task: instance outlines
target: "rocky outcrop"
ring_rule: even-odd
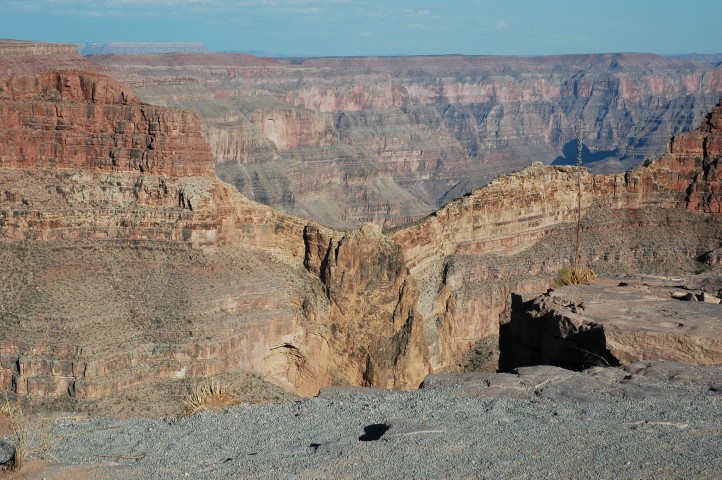
[[[211,154],[195,114],[142,104],[126,85],[90,71],[66,70],[39,73],[25,73],[22,69],[5,71],[0,94],[0,253],[3,265],[0,310],[4,329],[0,340],[0,384],[4,390],[34,398],[65,396],[82,399],[102,397],[156,382],[205,377],[235,370],[255,372],[288,389],[311,395],[327,382],[326,343],[308,322],[301,307],[308,291],[318,287],[303,273],[303,222],[242,198],[233,187],[215,179]],[[5,55],[11,65],[17,56],[36,55],[35,62],[54,64],[55,58],[22,49],[15,55]],[[296,348],[292,356],[285,344]]]
[[[331,310],[327,322],[329,344],[335,355],[336,372],[346,372],[343,378],[336,379],[335,383],[396,388],[416,387],[430,369],[421,318],[415,310],[417,287],[404,262],[401,246],[381,234],[379,228],[372,224],[367,224],[336,239],[313,227],[307,227],[304,236],[307,245],[305,261],[306,268],[321,279]]]
[[[511,311],[511,321],[503,326],[500,341],[502,351],[501,368],[507,370],[530,365],[553,365],[578,370],[595,366],[608,366],[660,359],[698,365],[716,365],[722,363],[722,308],[717,297],[705,292],[696,293],[683,288],[684,282],[667,282],[657,279],[625,279],[625,281],[598,281],[591,285],[568,286],[550,291],[539,297],[525,302],[516,296]]]
[[[671,153],[630,172],[617,175],[590,175],[570,167],[532,166],[514,174],[499,178],[487,186],[451,203],[417,224],[393,232],[390,236],[404,247],[407,265],[421,286],[418,309],[425,322],[426,339],[430,346],[430,360],[434,369],[456,364],[464,352],[469,351],[479,339],[498,335],[499,319],[510,307],[506,296],[511,292],[544,291],[552,275],[573,258],[574,239],[572,225],[576,218],[577,192],[581,186],[581,262],[601,273],[615,274],[639,272],[666,274],[699,269],[697,258],[715,258],[707,254],[719,248],[720,219],[712,215],[718,212],[720,190],[716,175],[720,154],[714,149],[703,150],[702,145],[714,144],[720,132],[717,120],[721,113],[719,105],[707,116],[699,130],[675,137]]]
[[[609,173],[626,171],[646,159],[665,153],[669,137],[694,127],[722,95],[722,68],[691,58],[660,57],[649,54],[609,54],[519,58],[515,57],[453,56],[386,58],[269,59],[237,54],[179,54],[163,56],[93,56],[90,60],[136,87],[137,94],[150,103],[188,108],[199,112],[217,164],[218,175],[250,198],[333,227],[352,228],[369,221],[390,229],[420,218],[501,175],[534,163],[576,164],[576,123],[580,118],[585,126],[583,159],[591,171]]]
[[[30,42],[13,40],[0,39],[0,71],[4,72],[3,77],[11,72],[22,73],[39,73],[69,69],[94,71],[98,68],[78,55],[77,47],[72,44]]]
[[[592,367],[580,373],[555,366],[543,365],[519,367],[508,373],[489,373],[473,372],[460,375],[430,375],[423,381],[422,388],[443,391],[451,389],[473,397],[491,399],[496,398],[519,399],[545,403],[568,402],[585,405],[623,400],[635,400],[669,398],[682,402],[709,395],[719,396],[719,386],[722,379],[718,368],[711,366],[697,366],[665,360],[635,362],[614,368],[602,367]],[[686,428],[684,422],[657,422],[662,425]]]
[[[2,79],[0,137],[0,256],[3,264],[0,315],[4,327],[0,342],[0,388],[31,399],[67,397],[81,401],[103,398],[158,382],[183,382],[236,371],[253,373],[294,392],[309,396],[331,383],[415,387],[430,369],[424,361],[423,338],[413,314],[413,282],[404,266],[400,248],[371,225],[350,233],[334,232],[244,199],[232,186],[215,179],[209,145],[202,139],[196,114],[143,104],[123,85],[110,78],[88,71],[65,70],[38,74],[10,72]],[[317,259],[311,252],[312,233],[334,244]]]
[[[134,172],[176,176],[212,175],[212,159],[207,145],[202,139],[197,118],[191,113],[165,109],[144,105],[124,86],[109,78],[86,72],[63,71],[55,73],[35,75],[15,75],[6,80],[0,93],[1,111],[0,165],[4,167],[42,168],[47,167],[79,167],[87,171]]]

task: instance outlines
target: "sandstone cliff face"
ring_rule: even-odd
[[[143,105],[123,86],[108,78],[84,72],[64,71],[50,74],[32,75],[15,75],[6,81],[0,94],[3,136],[0,140],[0,162],[2,166],[17,167],[27,164],[36,167],[80,167],[86,170],[104,170],[110,172],[136,171],[141,173],[164,174],[174,176],[211,175],[212,161],[207,145],[202,139],[197,119],[193,114]],[[37,141],[41,135],[45,138],[46,142]]]
[[[0,337],[0,387],[35,400],[47,397],[102,398],[157,382],[175,382],[237,371],[252,372],[298,394],[311,395],[330,383],[415,387],[429,370],[424,361],[423,337],[413,319],[413,281],[408,278],[399,246],[381,236],[374,226],[342,235],[247,200],[213,175],[210,148],[200,135],[200,125],[195,114],[141,104],[126,86],[94,72],[67,70],[39,74],[8,72],[0,98],[2,149],[0,167],[0,257],[3,263],[0,314],[4,328]],[[333,249],[314,260],[309,239],[312,232],[333,243]]]
[[[229,371],[252,371],[290,390],[311,395],[328,382],[327,345],[307,319],[302,307],[303,298],[322,299],[318,284],[303,270],[303,222],[242,198],[233,187],[215,179],[209,146],[200,135],[200,125],[195,114],[141,104],[127,87],[96,73],[65,70],[45,74],[13,73],[2,79],[0,138],[0,255],[3,260],[1,310],[3,332],[0,341],[0,384],[5,389],[34,398],[68,396],[81,399],[101,397],[154,382],[206,377]],[[324,312],[323,302],[315,309]]]
[[[622,172],[666,151],[669,137],[696,125],[722,94],[722,69],[700,61],[643,54],[576,55],[532,58],[455,56],[388,58],[334,58],[283,60],[224,54],[193,55],[182,54],[165,56],[96,56],[91,60],[134,86],[142,98],[153,103],[192,109],[200,113],[221,178],[235,185],[246,196],[333,227],[352,228],[364,222],[374,222],[388,230],[422,217],[451,200],[480,187],[501,174],[514,171],[535,161],[575,163],[575,126],[580,117],[585,125],[586,160],[592,170],[605,173]]]
[[[571,260],[578,184],[582,185],[582,261],[602,273],[694,271],[704,267],[697,259],[712,258],[721,245],[718,180],[720,107],[707,116],[701,130],[676,136],[665,157],[622,175],[593,175],[570,168],[535,165],[502,178],[451,203],[425,219],[385,235],[369,224],[345,233],[311,223],[248,200],[210,174],[213,160],[194,115],[141,104],[121,84],[95,73],[75,70],[30,74],[11,71],[1,81],[0,109],[7,113],[0,130],[4,148],[0,170],[0,255],[2,260],[0,310],[3,328],[0,338],[0,384],[3,389],[36,398],[51,397],[98,398],[158,381],[206,377],[225,372],[249,371],[305,395],[333,383],[405,388],[417,387],[427,373],[457,369],[472,348],[486,345],[490,368],[495,368],[494,345],[510,292],[544,291],[553,273]],[[368,170],[338,185],[352,190],[365,182],[390,189],[378,167],[367,163]],[[404,168],[415,171],[419,156],[409,154]],[[320,146],[327,137],[310,135],[303,142]],[[347,163],[364,162],[350,145]],[[113,148],[121,148],[123,161],[113,166]],[[318,160],[311,154],[302,160],[310,167]],[[370,187],[362,196],[378,201]],[[137,149],[141,163],[129,161]],[[76,148],[62,147],[73,138]],[[284,155],[274,142],[275,155]]]
[[[534,165],[514,174],[499,178],[487,186],[449,204],[418,224],[392,232],[391,237],[403,246],[407,265],[423,287],[417,307],[425,322],[426,339],[430,346],[431,364],[435,368],[452,365],[480,338],[497,335],[500,315],[509,309],[506,298],[512,292],[542,291],[555,271],[573,259],[574,238],[571,226],[576,217],[578,185],[582,190],[582,261],[601,273],[630,273],[636,271],[667,274],[695,269],[696,259],[720,247],[720,219],[709,215],[719,213],[720,188],[716,173],[721,152],[705,145],[717,145],[721,112],[719,104],[705,119],[698,130],[680,135],[673,140],[671,153],[632,171],[616,175],[591,175],[577,172],[575,168]]]
[[[414,309],[417,295],[415,282],[405,265],[400,245],[380,234],[380,229],[372,224],[367,224],[340,237],[334,238],[313,227],[308,227],[304,234],[307,247],[305,261],[306,268],[322,280],[331,309],[327,324],[329,344],[337,357],[332,360],[337,364],[335,371],[344,373],[344,377],[335,380],[345,384],[374,386],[388,388],[407,388],[417,386],[430,369],[421,319]]]
[[[0,39],[0,69],[5,75],[9,72],[24,73],[41,73],[57,70],[74,69],[97,70],[97,68],[79,56],[76,46],[72,44],[44,43]]]

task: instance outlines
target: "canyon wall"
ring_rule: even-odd
[[[53,58],[30,48],[22,54],[45,66],[36,73],[9,69],[0,80],[1,144],[0,169],[0,296],[0,388],[35,401],[54,398],[78,402],[111,396],[158,382],[196,381],[219,374],[248,372],[306,396],[330,384],[415,388],[429,372],[459,370],[470,352],[483,350],[486,369],[496,369],[497,337],[510,292],[543,292],[556,271],[573,257],[578,188],[581,183],[581,261],[603,274],[635,272],[676,274],[710,268],[701,260],[721,247],[719,163],[722,107],[715,107],[696,131],[675,136],[663,157],[624,174],[596,175],[570,167],[537,164],[497,179],[408,226],[384,234],[377,225],[366,224],[349,231],[334,230],[251,201],[214,176],[212,147],[204,141],[196,114],[143,104],[126,85],[82,66],[82,59],[65,69],[56,69]],[[297,127],[317,120],[320,130],[330,126],[316,111],[297,118]],[[318,145],[336,138],[330,134],[298,138],[298,142]],[[370,169],[365,176],[370,185],[379,180]],[[279,116],[255,119],[260,129],[269,118],[287,118]]]
[[[155,104],[187,108],[199,113],[216,162],[217,174],[250,198],[335,228],[352,228],[364,222],[375,222],[387,230],[423,217],[444,204],[504,174],[534,163],[576,164],[576,123],[580,118],[584,125],[584,161],[591,172],[621,173],[665,152],[669,137],[695,127],[722,95],[722,69],[693,58],[674,58],[645,54],[606,54],[519,58],[513,57],[455,56],[376,58],[269,59],[240,54],[177,54],[158,56],[126,55],[89,57],[94,64],[131,84],[141,98]]]
[[[419,223],[393,232],[390,236],[403,246],[409,271],[423,286],[417,307],[425,322],[426,339],[430,349],[432,368],[436,369],[453,364],[481,338],[498,336],[499,321],[508,310],[508,293],[543,291],[556,270],[571,264],[574,256],[574,227],[578,204],[580,208],[580,263],[602,274],[625,274],[639,272],[668,275],[705,269],[697,260],[719,249],[722,239],[719,202],[722,193],[717,167],[722,154],[719,143],[722,139],[722,107],[718,104],[704,119],[697,130],[673,137],[668,154],[624,174],[592,175],[572,167],[551,167],[537,164],[516,173],[498,178],[485,187],[450,203]]]
[[[103,398],[161,383],[189,382],[225,373],[251,373],[301,395],[315,394],[324,385],[368,383],[400,388],[415,385],[429,369],[415,360],[423,356],[418,326],[413,321],[412,294],[397,295],[395,287],[414,292],[399,247],[371,227],[348,233],[330,230],[251,201],[215,177],[210,147],[201,135],[199,119],[194,113],[142,104],[125,84],[82,68],[82,60],[66,69],[38,68],[39,73],[8,69],[0,80],[0,257],[3,267],[0,273],[0,388],[33,400],[70,398],[73,402]],[[31,65],[53,64],[55,57],[29,44],[15,53],[32,59]],[[317,259],[311,253],[313,234],[334,238],[333,249]]]

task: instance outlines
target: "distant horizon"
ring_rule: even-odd
[[[495,2],[491,0],[458,0],[441,3],[430,0],[207,0],[0,0],[0,18],[4,18],[0,36],[30,41],[64,43],[155,42],[200,42],[210,51],[222,53],[262,52],[266,55],[288,57],[365,57],[461,55],[472,56],[508,56],[527,57],[603,53],[652,53],[664,56],[695,54],[717,54],[722,46],[722,3],[717,0],[689,0],[683,4],[670,0],[610,0],[580,5],[576,0],[519,0],[515,2]]]
[[[692,55],[709,56],[722,55],[722,47],[717,51],[711,51],[708,53],[694,52],[677,52],[665,53],[642,51],[596,51],[573,53],[535,54],[531,54],[527,55],[523,54],[471,54],[448,52],[450,53],[426,54],[421,53],[415,54],[393,53],[378,55],[299,55],[289,54],[282,52],[266,52],[258,50],[213,50],[207,47],[204,43],[191,41],[181,42],[166,42],[162,41],[154,42],[125,41],[118,40],[119,41],[101,42],[64,42],[78,45],[85,44],[110,44],[165,45],[197,45],[202,46],[210,53],[241,53],[254,55],[259,54],[283,57],[320,58],[354,58],[377,57],[381,58],[388,57],[406,57],[423,56],[427,57],[446,56],[493,56],[526,57],[565,56],[579,55],[638,54],[642,55],[647,54],[662,56],[683,56]]]
[[[194,53],[231,54],[245,54],[270,58],[370,58],[427,57],[461,56],[468,57],[509,57],[528,58],[558,56],[611,55],[654,55],[662,57],[707,56],[714,57],[718,56],[722,57],[722,51],[708,53],[692,52],[663,53],[636,51],[621,51],[573,53],[540,54],[526,55],[480,54],[449,53],[429,54],[413,54],[393,53],[381,55],[297,55],[273,52],[234,50],[212,50],[206,47],[201,41],[149,41],[117,40],[105,42],[101,41],[85,41],[81,42],[69,41],[61,41],[57,42],[27,39],[7,38],[0,38],[0,41],[16,41],[34,43],[50,43],[74,45],[78,47],[90,45],[112,45],[165,46],[180,45],[202,47],[204,51],[170,50],[147,54]]]

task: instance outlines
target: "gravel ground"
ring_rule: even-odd
[[[553,400],[482,398],[464,393],[460,384],[410,391],[335,390],[322,397],[273,405],[238,406],[224,412],[202,412],[191,417],[172,420],[147,419],[119,420],[60,416],[53,421],[53,437],[59,440],[52,453],[58,464],[50,463],[39,478],[76,478],[76,472],[68,469],[79,464],[94,469],[92,478],[214,479],[219,478],[295,479],[330,478],[670,478],[700,479],[719,478],[722,474],[722,399],[715,390],[680,401],[679,395],[657,396],[640,400],[609,399],[583,403]],[[682,387],[670,387],[678,393]]]

